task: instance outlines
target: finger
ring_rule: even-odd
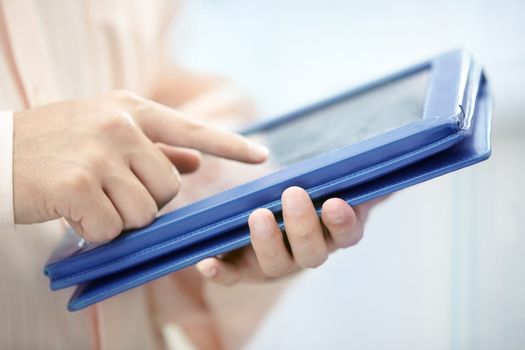
[[[129,169],[122,169],[120,172],[106,176],[103,180],[103,188],[105,192],[110,199],[117,210],[123,222],[124,229],[132,229],[145,226],[153,221],[157,215],[158,209],[157,204],[145,187]]]
[[[170,145],[192,148],[221,157],[245,162],[258,163],[266,160],[268,153],[268,149],[263,146],[256,144],[237,134],[233,133],[186,118],[176,111],[160,104],[145,99],[137,98],[142,106],[129,111],[139,126],[150,139],[155,142],[159,142]]]
[[[66,220],[69,225],[75,232],[78,236],[84,239],[86,239],[81,235],[83,235],[83,231],[81,226],[80,223],[74,221],[70,219],[66,219]]]
[[[250,215],[249,220],[250,233],[252,244],[254,250],[260,267],[264,274],[269,277],[279,277],[291,271],[295,265],[293,259],[285,245],[283,233],[279,227],[272,212],[267,209],[257,209]]]
[[[157,204],[159,209],[173,199],[180,189],[180,176],[178,172],[171,163],[157,147],[148,147],[146,152],[136,153],[131,156],[130,165],[133,172],[151,195]]]
[[[185,149],[177,147],[169,146],[161,143],[157,143],[156,145],[177,169],[182,174],[194,172],[199,168],[202,157],[200,152],[190,149]]]
[[[330,236],[337,247],[343,248],[355,245],[359,242],[363,234],[363,226],[361,221],[357,216],[354,210],[343,199],[333,198],[324,202],[322,209],[322,222],[328,230]]]
[[[205,259],[197,264],[197,269],[203,277],[212,282],[227,286],[230,286],[241,281],[251,282],[258,281],[262,281],[268,278],[263,272],[259,265],[256,255],[252,246],[248,246],[229,253],[220,258],[213,258]]]
[[[123,223],[117,210],[111,201],[101,189],[96,190],[84,191],[85,195],[77,197],[70,205],[69,215],[63,215],[71,224],[74,230],[82,237],[90,242],[98,243],[110,240],[116,237],[123,230]]]
[[[215,257],[211,257],[213,258],[208,258],[201,261],[196,265],[197,270],[199,271],[204,278],[212,282],[227,286],[230,286],[239,282],[242,278],[242,274],[237,265],[231,263],[227,263]]]
[[[323,230],[319,218],[311,200],[306,191],[298,187],[290,187],[283,192],[282,199],[283,214],[286,232],[292,251],[295,262],[301,267],[310,268],[316,267],[320,265],[327,259],[328,251],[326,243],[323,236]]]

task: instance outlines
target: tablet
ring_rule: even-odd
[[[302,113],[291,116],[288,120],[277,123],[273,121],[266,125],[262,125],[244,133],[249,137],[260,143],[264,144],[269,148],[271,156],[269,160],[279,169],[316,157],[343,147],[355,144],[414,122],[422,118],[429,80],[430,69],[426,68],[355,95],[351,98],[342,98]]]
[[[227,252],[250,243],[247,222],[250,212],[261,207],[268,208],[279,217],[281,208],[280,195],[289,186],[300,186],[306,190],[319,209],[325,199],[338,196],[355,205],[487,158],[490,153],[488,138],[490,107],[488,92],[482,71],[465,51],[455,50],[278,118],[271,119],[245,130],[244,135],[269,147],[271,156],[265,164],[249,165],[226,161],[222,175],[224,179],[244,177],[245,184],[228,186],[228,180],[217,193],[203,191],[201,199],[158,218],[147,227],[123,233],[113,241],[100,245],[78,246],[78,238],[72,234],[56,251],[45,268],[53,290],[81,284],[69,306],[73,311],[197,262],[203,258]],[[473,138],[474,124],[478,125],[477,139]],[[217,173],[209,170],[208,177],[214,179]]]

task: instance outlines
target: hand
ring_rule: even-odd
[[[182,173],[193,171],[199,166],[200,155],[191,148],[218,156],[250,163],[263,162],[267,156],[267,150],[246,140],[241,136],[214,128],[187,119],[174,110],[124,91],[117,91],[102,97],[75,101],[60,102],[15,113],[14,123],[14,162],[13,166],[15,222],[23,224],[37,223],[61,217],[66,218],[73,228],[88,241],[99,242],[112,239],[124,229],[131,229],[146,225],[156,217],[158,210],[176,195],[180,186],[180,178],[177,169]]]
[[[320,219],[306,191],[298,187],[291,187],[283,192],[282,197],[283,214],[285,226],[285,235],[279,228],[272,212],[267,209],[257,209],[249,216],[249,223],[252,245],[226,255],[221,258],[208,258],[198,263],[197,268],[204,278],[223,285],[231,285],[241,281],[260,281],[292,274],[300,269],[318,267],[325,261],[330,253],[339,248],[345,248],[357,244],[363,236],[364,223],[370,209],[378,200],[363,204],[353,208],[341,199],[333,198],[325,201],[322,207],[322,214]]]

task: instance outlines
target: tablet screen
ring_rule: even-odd
[[[250,138],[269,147],[271,160],[277,167],[284,167],[319,155],[340,147],[360,142],[374,136],[415,121],[421,118],[426,94],[429,71],[425,70],[372,89],[350,98],[314,111],[309,114],[263,131],[251,134]]]
[[[340,147],[353,144],[420,119],[427,90],[428,70],[426,70],[385,84],[331,105],[316,110],[300,117],[259,132],[254,132],[246,135],[257,142],[266,145],[270,150],[270,156],[266,162],[256,165],[237,162],[211,156],[196,173],[185,177],[183,186],[173,205],[185,204],[208,196],[258,178],[293,164],[322,154]]]

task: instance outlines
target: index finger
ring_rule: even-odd
[[[240,135],[205,124],[185,117],[175,110],[152,101],[142,99],[140,108],[129,111],[139,126],[150,140],[154,142],[161,142],[172,146],[176,146],[192,148],[206,153],[225,158],[251,163],[256,163],[263,162],[268,156],[269,150],[265,147],[255,143]]]

